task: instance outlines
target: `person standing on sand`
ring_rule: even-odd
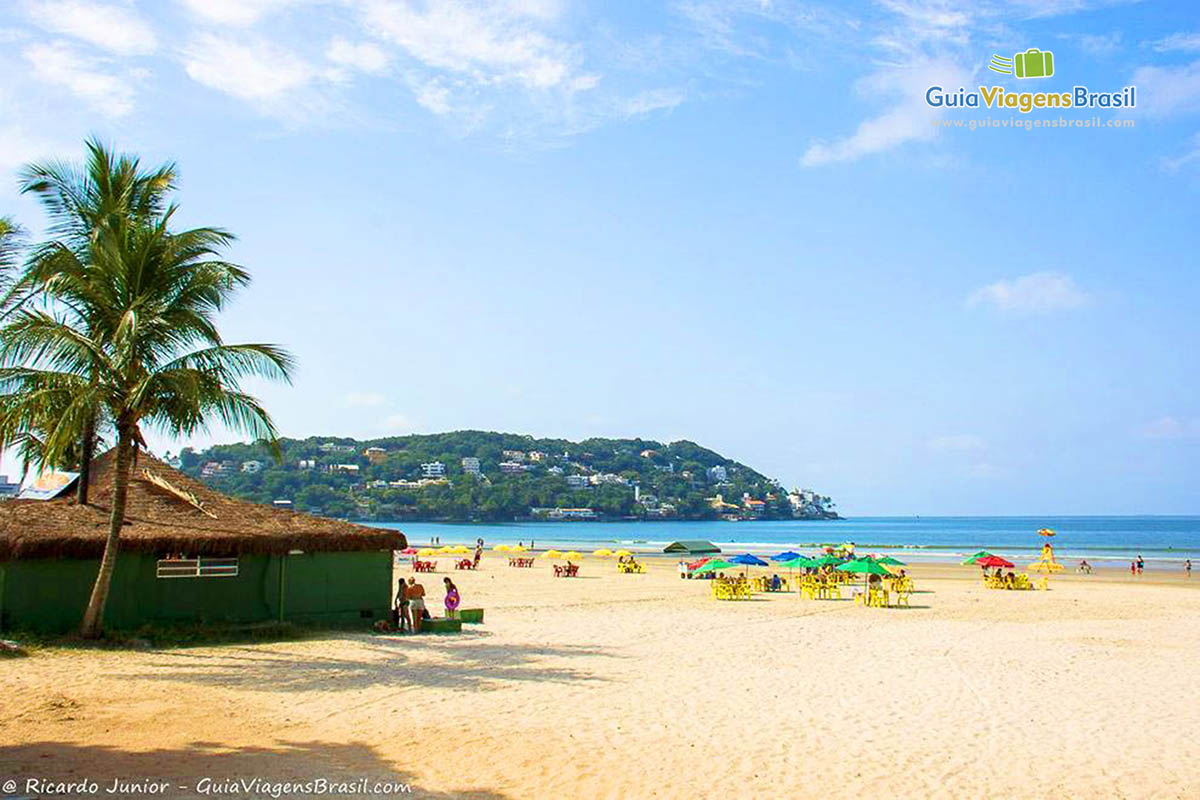
[[[1184,565],[1187,578],[1191,578],[1192,566],[1190,559],[1186,560]]]
[[[412,629],[413,633],[419,633],[421,629],[425,607],[424,599],[425,595],[425,589],[421,584],[417,583],[415,577],[409,577],[406,592],[406,598],[409,602],[409,606],[411,614]]]
[[[443,578],[446,592],[444,602],[447,618],[457,618],[457,611],[461,598],[458,589],[449,576]]]
[[[397,625],[399,632],[403,633],[407,629],[411,633],[413,630],[413,626],[409,611],[410,604],[407,598],[407,587],[404,578],[401,578],[399,584],[395,601],[397,609]]]
[[[1137,572],[1136,561],[1131,561],[1131,576],[1136,577]]]
[[[1137,558],[1136,567],[1137,565],[1137,573],[1139,576],[1143,573],[1144,567],[1144,559],[1140,553]]]

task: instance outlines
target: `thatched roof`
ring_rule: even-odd
[[[378,529],[266,506],[230,498],[142,452],[138,457],[129,491],[120,545],[121,550],[214,556],[301,551],[355,551],[406,548],[406,539],[399,531]],[[47,557],[95,558],[101,556],[109,525],[114,469],[114,452],[108,451],[93,462],[88,506],[76,505],[72,491],[49,501],[15,500],[0,502],[0,560]],[[198,501],[198,506],[189,501],[189,494]],[[156,480],[147,479],[144,469]]]

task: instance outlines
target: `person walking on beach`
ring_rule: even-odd
[[[1192,566],[1190,559],[1186,560],[1184,565],[1187,578],[1191,578]]]
[[[1137,558],[1136,567],[1137,565],[1137,573],[1139,576],[1143,573],[1144,567],[1144,559],[1140,553]]]

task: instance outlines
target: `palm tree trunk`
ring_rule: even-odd
[[[80,505],[86,505],[88,501],[88,496],[90,477],[90,467],[94,452],[95,438],[95,429],[94,418],[88,418],[81,440],[79,471],[76,502]]]
[[[80,628],[80,635],[85,638],[96,638],[100,636],[104,611],[110,588],[118,551],[118,541],[123,523],[130,475],[132,440],[131,429],[121,425],[118,429],[115,473],[110,522],[110,527],[98,574]]]

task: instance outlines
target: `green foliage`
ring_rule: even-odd
[[[685,440],[668,444],[642,439],[590,439],[579,442],[481,431],[459,431],[358,441],[346,438],[279,439],[282,460],[273,464],[266,443],[219,445],[200,453],[185,450],[180,456],[182,470],[231,495],[266,504],[284,498],[297,510],[337,517],[374,520],[508,521],[529,516],[532,508],[591,508],[609,518],[713,519],[719,515],[708,500],[719,493],[729,502],[740,503],[744,494],[767,502],[762,519],[782,519],[794,516],[782,486],[747,466]],[[446,483],[418,487],[388,485],[422,479],[422,463],[444,463]],[[519,474],[504,474],[499,467],[507,451],[521,451],[527,469]],[[573,488],[566,482],[569,475],[621,477],[622,481]],[[464,473],[461,462],[466,456],[481,460],[481,476]],[[725,467],[728,482],[718,485],[707,471],[715,466]],[[387,451],[381,463],[371,463],[364,451],[375,446]],[[260,472],[242,472],[242,464],[251,461],[263,462]],[[357,476],[335,470],[336,465],[358,465]],[[204,468],[211,463],[224,467],[214,474]],[[634,483],[638,486],[644,502],[635,502]],[[532,460],[531,453],[543,454],[539,460]]]

